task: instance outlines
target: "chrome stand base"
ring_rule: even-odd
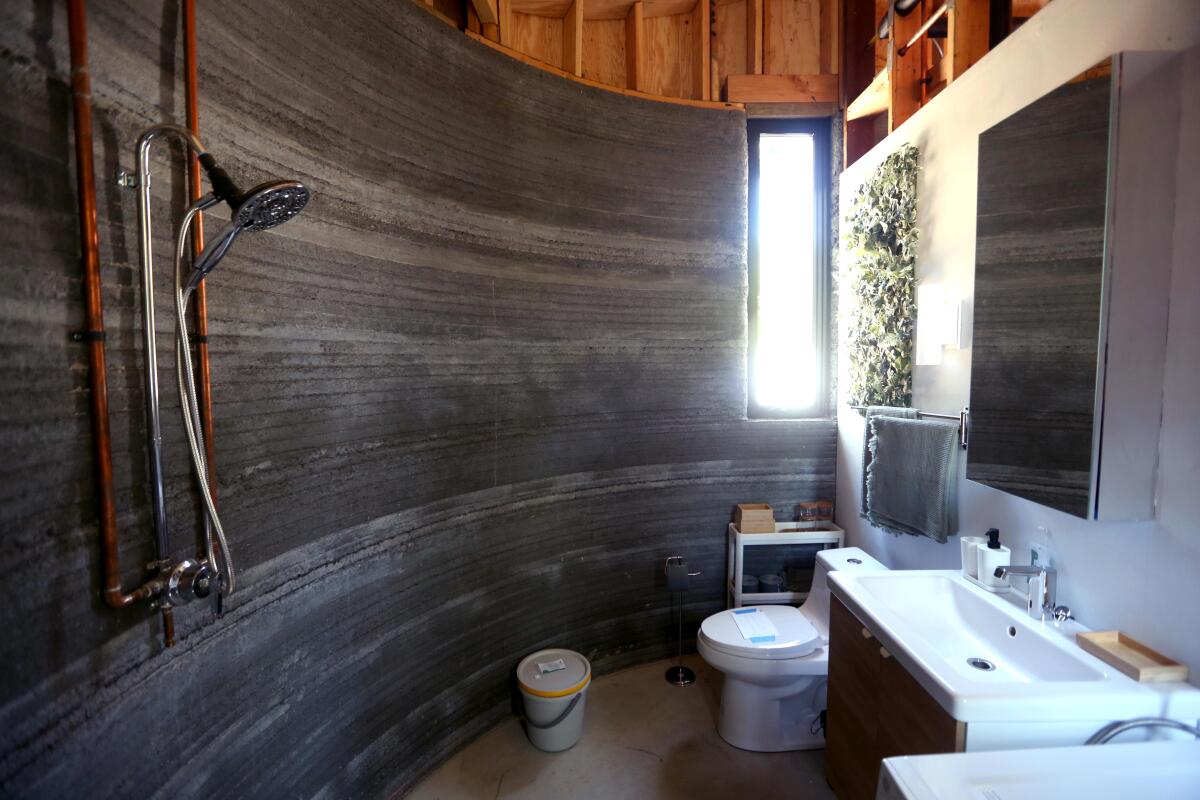
[[[680,665],[671,667],[665,672],[665,677],[668,683],[678,686],[686,686],[695,683],[696,677],[694,672],[689,668]]]

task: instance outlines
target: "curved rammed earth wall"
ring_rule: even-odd
[[[297,176],[315,191],[305,215],[272,233],[246,235],[209,281],[220,501],[241,571],[241,586],[219,622],[198,606],[178,613],[179,646],[162,651],[157,617],[143,608],[116,613],[101,604],[85,350],[67,339],[82,323],[64,2],[21,0],[0,8],[0,431],[5,456],[0,465],[0,788],[9,796],[384,797],[403,792],[452,752],[509,713],[508,674],[521,654],[553,644],[584,651],[600,672],[666,655],[671,645],[661,559],[678,552],[704,573],[688,597],[689,626],[723,605],[724,526],[733,503],[756,499],[780,506],[833,494],[833,423],[745,421],[745,122],[740,113],[659,104],[587,88],[504,58],[404,2],[199,2],[201,119],[205,144],[248,184],[270,175]],[[151,556],[144,461],[135,196],[110,180],[148,123],[184,119],[176,4],[127,0],[89,4],[97,164],[121,555],[131,586]],[[180,555],[195,549],[195,508],[182,445],[168,335],[161,336],[170,520]],[[184,190],[167,176],[168,148],[158,148],[155,202],[161,255]],[[171,326],[166,260],[159,268],[160,328]]]

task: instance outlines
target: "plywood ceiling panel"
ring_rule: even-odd
[[[561,68],[563,56],[563,23],[561,19],[537,16],[513,11],[512,15],[513,29],[512,36],[513,48],[551,65]]]
[[[746,74],[746,0],[733,0],[732,2],[718,3],[716,7],[716,19],[713,42],[713,53],[717,62],[718,76],[718,85],[723,87],[728,74]]]
[[[583,77],[616,86],[624,86],[626,81],[626,24],[624,19],[618,20],[585,20],[583,28]]]
[[[821,17],[821,0],[764,0],[764,73],[782,75],[807,75],[820,73]]]
[[[692,22],[690,13],[670,16],[645,19],[645,34],[647,53],[647,84],[645,90],[651,93],[672,97],[694,98],[693,82]]]

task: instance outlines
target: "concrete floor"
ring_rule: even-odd
[[[719,704],[721,675],[695,656],[684,659],[697,673],[697,684],[684,688],[668,686],[663,677],[668,661],[632,668],[595,680],[589,690],[584,734],[580,743],[566,753],[550,754],[534,750],[516,719],[506,721],[455,755],[409,795],[409,800],[495,800],[499,798],[523,798],[529,800],[611,800],[619,797],[641,800],[769,799],[820,800],[834,797],[823,776],[824,750],[769,754],[742,751],[724,742],[716,732],[715,718]]]

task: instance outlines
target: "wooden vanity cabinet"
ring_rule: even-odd
[[[886,757],[963,751],[965,740],[965,725],[949,716],[841,601],[831,597],[828,694],[826,726],[826,778],[840,800],[870,800],[875,797],[881,760]]]

